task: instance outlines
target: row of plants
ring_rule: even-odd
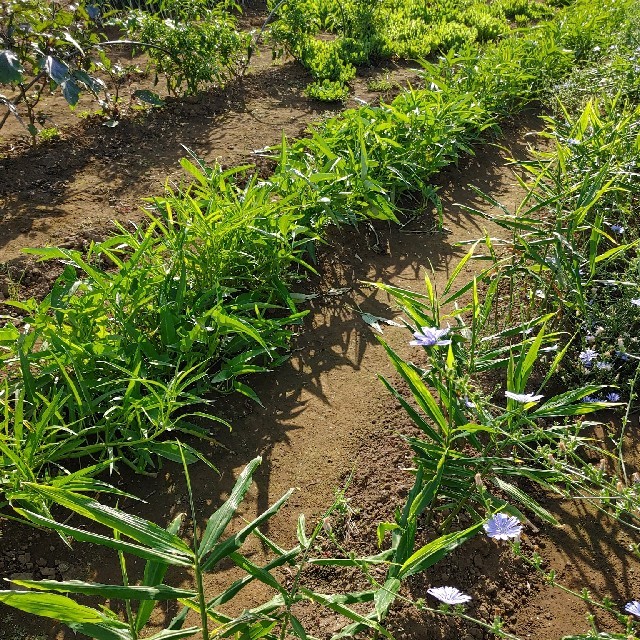
[[[425,351],[421,364],[404,360],[380,338],[409,394],[381,379],[421,433],[407,440],[415,455],[417,490],[433,496],[434,519],[446,531],[462,514],[478,524],[496,510],[512,517],[500,531],[516,540],[519,528],[531,518],[553,525],[560,524],[533,495],[557,494],[568,500],[580,500],[632,535],[638,535],[639,476],[631,456],[631,415],[637,408],[637,385],[640,362],[636,331],[640,317],[640,284],[637,267],[638,164],[640,109],[634,87],[622,82],[636,63],[638,6],[628,5],[629,12],[616,37],[603,37],[606,47],[595,64],[575,70],[555,88],[556,98],[572,97],[565,105],[558,99],[543,133],[550,144],[543,150],[531,150],[531,160],[514,162],[526,195],[513,211],[488,196],[484,196],[494,212],[471,211],[501,226],[508,234],[500,240],[488,236],[474,243],[441,291],[437,291],[427,275],[425,294],[372,282],[391,297],[405,316],[414,338],[410,344]],[[570,636],[572,640],[637,637],[640,606],[636,593],[628,593],[627,602],[593,598],[588,583],[580,591],[565,587],[537,553],[526,554],[517,541],[512,548],[516,556],[538,571],[547,583],[583,600],[590,631]],[[455,614],[465,618],[461,606],[472,598],[452,587],[448,595],[451,604],[461,605]],[[464,279],[465,266],[477,258],[484,266],[470,279]],[[582,417],[607,409],[607,426],[598,431],[599,421]],[[593,84],[595,65],[606,70],[603,80],[618,79],[610,84]],[[492,630],[499,637],[511,637],[496,619]],[[617,551],[637,558],[637,545]],[[596,621],[593,611],[606,611],[611,617]],[[401,526],[398,520],[387,527]]]
[[[71,108],[77,107],[82,93],[88,94],[111,126],[116,124],[121,114],[129,108],[120,94],[120,85],[131,75],[154,74],[156,86],[162,75],[169,95],[193,94],[212,84],[222,86],[243,73],[251,55],[252,33],[239,31],[236,18],[241,8],[233,2],[211,2],[202,0],[119,3],[85,1],[79,3],[39,0],[9,0],[0,4],[0,85],[8,88],[0,96],[0,129],[10,117],[15,117],[25,126],[34,142],[55,127],[55,118],[45,114],[40,108],[42,97],[58,89]],[[121,61],[115,48],[118,44],[132,46],[134,52],[144,52],[148,59],[146,69]],[[163,99],[154,91],[138,89],[130,97],[139,106],[162,106]],[[118,34],[115,41],[106,33]]]
[[[411,0],[406,2],[349,0],[345,2],[309,0],[292,2],[272,0],[270,4],[278,19],[269,31],[277,53],[285,52],[299,60],[310,72],[315,81],[305,90],[310,97],[327,101],[344,99],[348,94],[348,82],[355,77],[356,67],[391,59],[427,59],[433,53],[445,53],[478,43],[495,42],[505,37],[516,27],[527,27],[542,19],[549,19],[563,2],[536,2],[529,0],[500,0],[488,3],[471,0],[440,0],[428,3]]]
[[[237,533],[222,536],[250,484],[257,460],[243,473],[227,501],[200,532],[191,499],[192,543],[187,546],[178,535],[179,520],[165,529],[86,496],[89,491],[118,492],[91,476],[121,457],[143,471],[157,453],[186,464],[199,454],[179,442],[154,440],[168,431],[203,432],[189,418],[204,417],[205,390],[231,388],[252,395],[242,376],[278,363],[293,323],[301,318],[289,286],[308,269],[313,243],[327,223],[355,222],[368,216],[395,219],[401,197],[436,198],[428,178],[470,146],[488,126],[549,90],[549,83],[578,82],[585,70],[571,71],[576,59],[562,47],[562,38],[584,38],[587,18],[598,23],[587,46],[616,45],[598,57],[598,64],[623,66],[633,39],[634,2],[592,6],[577,4],[572,15],[530,36],[503,42],[480,53],[465,52],[424,68],[428,89],[408,91],[390,105],[352,110],[319,126],[308,139],[281,145],[274,175],[261,181],[245,167],[227,171],[204,167],[195,157],[182,163],[196,181],[181,191],[154,200],[150,225],[91,247],[88,256],[57,249],[36,250],[43,258],[64,259],[68,269],[44,302],[17,303],[26,314],[26,325],[6,325],[1,335],[8,375],[3,395],[5,427],[2,440],[5,497],[17,516],[76,540],[114,548],[123,574],[123,586],[68,581],[20,582],[30,590],[1,592],[0,600],[23,610],[53,617],[90,637],[114,639],[143,637],[155,602],[176,599],[186,608],[153,638],[206,637],[308,637],[297,613],[299,604],[312,602],[344,615],[348,621],[335,639],[368,630],[390,637],[382,624],[396,599],[408,599],[402,582],[431,566],[484,529],[491,538],[516,539],[531,518],[557,523],[527,486],[531,482],[569,498],[579,495],[622,524],[636,530],[638,497],[623,454],[628,412],[612,443],[594,442],[583,415],[618,405],[626,379],[633,398],[637,353],[622,335],[620,363],[605,355],[597,340],[610,340],[614,321],[596,315],[599,286],[615,289],[619,306],[633,314],[638,305],[637,280],[623,271],[635,254],[634,226],[638,107],[619,98],[583,102],[578,113],[566,110],[549,119],[547,133],[556,146],[521,166],[533,177],[519,210],[492,217],[513,234],[503,245],[487,237],[459,262],[442,292],[435,291],[428,278],[424,296],[381,284],[408,316],[414,347],[424,349],[427,365],[412,364],[384,345],[411,398],[382,380],[422,433],[408,441],[416,454],[414,485],[394,520],[377,527],[381,552],[364,558],[343,553],[330,558],[315,556],[317,538],[329,534],[321,519],[311,530],[300,520],[297,546],[286,551],[260,533],[259,527],[283,505],[287,495]],[[358,568],[368,589],[346,594],[324,594],[304,586],[305,568],[317,565]],[[275,597],[233,617],[219,610],[254,579],[272,588]],[[440,610],[416,600],[415,607],[472,620],[461,608],[470,598],[456,589],[434,586],[428,592],[443,604]],[[205,593],[203,575],[228,559],[243,570],[245,576],[214,596]],[[125,601],[126,621],[109,610],[82,606],[60,593],[96,595]],[[574,638],[629,638],[635,627],[616,604],[586,600],[615,614],[624,633],[578,635]],[[239,550],[250,535],[257,535],[275,558],[259,567]],[[195,588],[179,589],[162,584],[169,565],[192,568]],[[142,584],[132,586],[125,559],[128,554],[147,560]],[[469,281],[461,276],[482,245],[486,267]],[[73,474],[62,469],[63,460],[90,457],[98,463]],[[418,533],[426,522],[435,526],[438,536],[416,549]],[[513,638],[497,619],[477,621],[497,636]],[[573,372],[568,391],[552,392],[561,373]],[[487,391],[478,377],[489,372],[502,383]],[[89,529],[68,522],[68,511],[93,523]],[[294,577],[283,580],[278,567],[292,565]],[[47,455],[60,451],[57,476]],[[189,610],[197,612],[197,626],[185,627]],[[640,604],[630,601],[625,611],[640,614]],[[540,557],[527,559],[543,573]],[[93,532],[99,523],[109,534]]]

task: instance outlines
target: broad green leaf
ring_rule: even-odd
[[[154,92],[149,90],[137,90],[133,92],[133,97],[134,97],[141,101],[154,106],[160,107],[165,105],[165,101],[160,98],[160,96]]]
[[[104,621],[104,617],[96,610],[79,604],[65,596],[49,593],[37,593],[26,591],[0,591],[0,602],[25,612],[57,620],[66,624],[71,623],[100,623]]]
[[[59,85],[61,84],[70,78],[70,74],[69,67],[64,63],[50,55],[45,57],[43,66],[46,73],[53,82]]]
[[[80,95],[81,91],[80,87],[71,76],[59,84],[60,88],[63,95],[67,103],[71,106],[76,106],[79,100]]]
[[[22,82],[22,74],[24,70],[16,54],[12,51],[8,49],[0,51],[0,84],[12,84]]]

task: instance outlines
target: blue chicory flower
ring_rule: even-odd
[[[433,596],[443,603],[451,605],[462,604],[469,602],[472,598],[454,587],[442,586],[444,587],[434,587],[427,589],[427,593]]]
[[[618,393],[614,392],[609,392],[606,396],[607,403],[608,402],[617,402],[620,400],[620,396]]]
[[[525,394],[527,393],[521,394],[509,391],[505,391],[505,396],[509,399],[511,399],[519,403],[526,404],[532,402],[537,402],[544,397],[543,395]]]
[[[640,617],[640,601],[636,600],[632,600],[625,605],[625,611],[633,615]]]
[[[594,350],[590,348],[587,348],[579,354],[579,358],[583,365],[588,368],[592,365],[594,361],[596,361],[599,354]]]
[[[448,333],[450,329],[448,327],[445,329],[440,329],[432,327],[424,326],[421,332],[414,332],[414,337],[415,339],[408,344],[415,346],[423,346],[427,347],[436,346],[442,346],[450,344],[452,340],[442,340]]]
[[[495,514],[483,527],[486,532],[488,537],[498,540],[506,540],[518,538],[522,531],[522,525],[516,517],[500,512]]]
[[[624,227],[618,224],[611,224],[610,227],[611,231],[612,231],[617,234],[623,234],[624,232]]]

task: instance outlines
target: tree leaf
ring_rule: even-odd
[[[165,105],[165,101],[161,99],[159,95],[152,91],[148,90],[136,90],[133,94],[134,97],[141,101],[154,106],[160,107]]]
[[[0,84],[12,84],[22,82],[22,74],[24,70],[17,56],[13,51],[8,49],[0,51]]]
[[[60,86],[63,96],[69,105],[74,106],[78,103],[79,98],[81,90],[73,78],[69,77],[60,84]]]
[[[70,76],[69,66],[50,55],[44,59],[44,70],[51,80],[59,85],[66,81]]]

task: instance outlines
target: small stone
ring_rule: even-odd
[[[36,564],[40,567],[45,567],[47,564],[47,560],[42,557],[40,557],[36,562]]]

